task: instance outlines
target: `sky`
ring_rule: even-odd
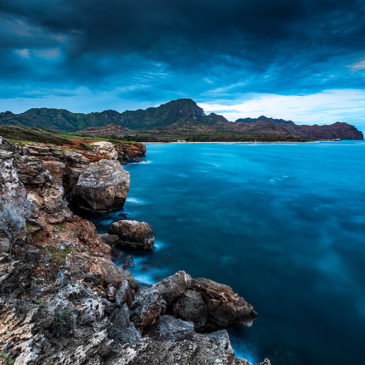
[[[320,124],[345,121],[365,131],[365,0],[116,0],[0,0],[0,111],[22,112],[33,107],[48,107],[63,108],[76,112],[87,112],[114,109],[120,111],[156,106],[167,101],[180,98],[192,98],[207,111],[222,114],[230,120],[261,115],[292,120],[299,123],[316,123]]]

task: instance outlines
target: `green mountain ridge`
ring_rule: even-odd
[[[191,99],[179,99],[168,102],[157,107],[153,107],[131,111],[127,110],[121,113],[114,110],[106,110],[101,112],[83,113],[73,113],[64,109],[34,108],[19,114],[8,112],[0,113],[0,125],[14,126],[18,125],[50,129],[58,131],[75,132],[92,135],[108,135],[112,134],[119,137],[132,136],[141,141],[158,140],[190,139],[199,140],[227,140],[231,141],[258,140],[282,140],[294,138],[300,140],[363,139],[363,134],[350,124],[337,122],[330,125],[297,125],[291,121],[263,116],[256,118],[241,118],[234,122],[230,122],[222,116],[212,113],[208,115]]]
[[[166,127],[174,123],[183,121],[210,124],[219,121],[228,122],[225,118],[212,113],[208,116],[192,99],[181,99],[168,102],[157,107],[151,107],[144,110],[140,109],[133,111],[125,111],[121,113],[113,110],[106,110],[101,112],[83,113],[73,113],[64,109],[42,108],[33,108],[23,113],[17,114],[9,112],[0,113],[0,124],[5,125],[21,125],[31,127],[37,127],[48,128],[57,130],[74,132],[85,128],[103,126],[109,124],[116,124],[129,129],[150,129]]]

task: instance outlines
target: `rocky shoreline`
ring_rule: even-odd
[[[124,220],[114,223],[108,234],[100,235],[90,221],[74,214],[70,207],[77,207],[82,214],[103,214],[123,207],[131,182],[129,175],[120,164],[138,160],[145,154],[145,146],[140,144],[114,143],[101,141],[82,151],[42,144],[13,145],[0,137],[0,209],[0,364],[30,365],[43,364],[88,364],[93,365],[136,364],[249,364],[246,360],[235,357],[225,328],[235,325],[250,326],[257,315],[251,304],[233,292],[230,287],[204,278],[193,279],[183,270],[151,286],[140,286],[127,269],[114,264],[111,255],[112,245],[140,249],[153,249],[154,236],[148,223]],[[266,358],[262,364],[271,364]]]

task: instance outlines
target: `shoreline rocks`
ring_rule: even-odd
[[[147,327],[156,322],[159,315],[166,314],[170,314],[176,317],[193,323],[194,327],[197,332],[213,332],[217,330],[231,327],[235,325],[250,327],[257,316],[252,305],[233,291],[229,286],[204,278],[192,279],[190,275],[183,271],[180,271],[149,287],[143,287],[136,293],[137,303],[144,303],[142,309],[137,305],[133,313],[138,318],[138,326],[143,331]]]
[[[130,173],[124,170],[118,161],[103,159],[97,162],[91,164],[82,171],[74,188],[72,194],[72,199],[77,208],[83,211],[95,214],[105,214],[109,212],[122,209],[126,200],[130,185]]]
[[[61,170],[54,177],[27,148],[20,149],[0,139],[0,166],[1,178],[0,201],[3,216],[0,221],[0,347],[2,358],[15,365],[57,365],[66,364],[89,365],[142,365],[158,364],[195,365],[199,364],[248,365],[246,360],[235,357],[226,331],[222,330],[208,334],[196,332],[196,327],[201,331],[211,331],[217,327],[236,323],[247,325],[254,313],[252,307],[228,287],[205,279],[192,279],[186,272],[181,271],[150,287],[140,287],[129,271],[111,261],[111,244],[121,236],[99,235],[91,222],[73,214],[66,201],[66,190],[61,182]],[[150,246],[152,230],[140,221],[137,226],[145,229],[128,235]],[[198,302],[200,306],[190,311],[191,304]],[[198,313],[205,320],[197,325]],[[189,317],[189,321],[176,317]],[[80,163],[80,170],[85,169],[84,165]]]
[[[119,237],[118,244],[123,248],[127,248],[145,250],[154,250],[154,240],[155,240],[151,225],[145,222],[141,222],[133,220],[121,220],[112,224],[108,232],[111,235],[115,235]]]

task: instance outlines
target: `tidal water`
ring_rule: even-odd
[[[136,266],[132,271],[140,282],[151,283],[182,269],[196,277],[206,277],[229,285],[254,306],[259,315],[251,328],[229,330],[236,354],[256,363],[268,356],[274,365],[299,364],[342,364],[361,363],[364,358],[365,320],[365,142],[341,142],[293,143],[174,144],[147,144],[147,161],[126,166],[131,175],[131,188],[124,210],[130,219],[146,221],[152,225],[157,241],[155,253],[136,256]],[[118,212],[96,220],[97,228],[104,233],[113,220],[119,220]]]

